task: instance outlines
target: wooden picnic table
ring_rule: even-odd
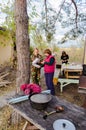
[[[82,73],[82,70],[80,69],[66,69],[64,70],[65,76],[67,79],[70,78],[79,78]],[[77,73],[77,74],[76,75],[76,73]]]
[[[29,122],[30,122],[34,125],[40,130],[54,130],[53,128],[53,124],[55,120],[60,119],[66,119],[70,121],[75,124],[76,130],[86,130],[86,109],[83,108],[73,104],[65,100],[60,99],[56,96],[52,96],[52,99],[48,105],[47,109],[46,110],[40,110],[42,111],[34,109],[33,109],[30,104],[29,100],[24,101],[19,103],[13,104],[7,104],[11,107],[19,114]],[[48,116],[46,120],[43,119],[43,117],[45,114],[45,112],[44,111],[50,112],[54,110],[55,106],[57,106],[58,105],[62,105],[64,107],[64,111],[60,113],[55,113],[49,116]]]
[[[68,84],[72,83],[79,84],[79,80],[80,76],[82,73],[82,65],[78,64],[77,64],[71,63],[73,64],[62,64],[61,70],[61,74],[63,70],[64,72],[65,78],[58,78],[58,80],[61,84],[60,87],[60,91],[63,92],[63,88],[67,86]]]
[[[61,71],[64,71],[65,77],[68,78],[79,78],[82,73],[82,65],[78,64],[70,63],[72,64],[62,64]]]

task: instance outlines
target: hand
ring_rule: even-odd
[[[41,64],[44,64],[44,61],[42,61]]]
[[[39,68],[41,68],[41,66],[36,67]]]

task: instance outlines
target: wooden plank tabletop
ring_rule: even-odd
[[[72,124],[73,122],[76,128],[76,130],[86,130],[86,109],[85,109],[81,107],[76,106],[78,105],[73,105],[73,104],[66,101],[58,98],[59,97],[53,96],[52,95],[52,99],[51,101],[48,105],[47,109],[45,111],[51,112],[51,111],[55,110],[55,108],[54,110],[55,106],[60,105],[64,106],[64,111],[60,113],[55,113],[49,116],[48,116],[46,120],[43,119],[43,117],[45,114],[44,110],[40,111],[32,108],[30,104],[29,100],[21,102],[22,103],[11,104],[7,104],[11,107],[23,117],[28,121],[32,123],[34,125],[41,130],[54,130],[53,128],[53,124],[55,120],[60,119],[66,119],[72,122]]]

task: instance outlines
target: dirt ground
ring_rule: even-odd
[[[78,86],[77,84],[73,84],[67,85],[65,88],[64,86],[63,93],[60,93],[60,89],[59,84],[55,86],[55,88],[56,96],[57,96],[62,99],[64,99],[70,102],[79,106],[82,106],[83,103],[85,98],[85,94],[79,93],[78,92]],[[4,108],[0,108],[0,130],[22,130],[22,126],[24,125],[25,121],[24,119],[20,119],[22,120],[18,123],[20,124],[13,125],[11,121],[11,117],[12,117],[13,110],[7,106],[2,107]],[[12,91],[16,91],[15,83],[16,75],[16,70],[12,68],[12,67],[7,64],[5,66],[1,66],[0,69],[0,73],[4,71],[5,72],[9,72],[9,76],[6,77],[6,79],[12,82],[11,84],[6,87],[0,87],[0,96],[6,95],[8,93]]]

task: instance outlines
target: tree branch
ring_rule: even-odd
[[[47,2],[48,1],[44,0],[45,8],[45,13],[46,17],[45,15],[46,19],[46,31],[47,29],[48,23],[47,12]]]
[[[57,19],[59,15],[63,6],[65,2],[65,0],[64,0],[61,5],[60,9],[57,15]]]
[[[74,0],[71,0],[74,5],[76,12],[75,22],[76,24],[76,28],[78,28],[77,23],[78,11],[77,6]]]

